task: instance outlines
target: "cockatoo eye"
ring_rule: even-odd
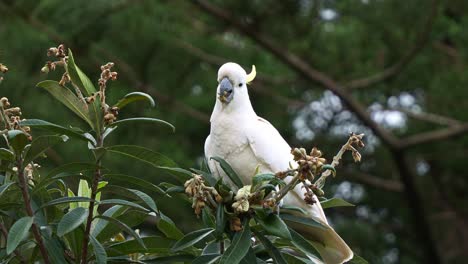
[[[243,83],[239,83],[239,85],[237,86],[242,87],[243,85]]]

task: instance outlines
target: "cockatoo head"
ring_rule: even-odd
[[[230,102],[234,102],[242,100],[246,95],[248,99],[247,85],[246,84],[252,81],[255,77],[256,73],[255,66],[252,67],[252,71],[249,75],[241,66],[235,63],[229,62],[221,66],[218,72],[218,77],[217,79],[219,84],[217,88],[217,97],[220,102],[224,105],[233,104]]]

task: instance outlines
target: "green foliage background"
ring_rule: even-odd
[[[319,147],[330,161],[350,130],[368,133],[356,119],[339,119],[343,106],[334,110],[322,103],[317,111],[312,105],[325,97],[323,87],[307,80],[229,23],[219,20],[199,9],[190,1],[118,0],[114,1],[0,0],[0,61],[11,69],[0,87],[0,95],[8,97],[13,104],[20,105],[25,118],[41,118],[55,123],[77,125],[80,121],[43,91],[34,87],[36,83],[45,79],[61,79],[59,74],[42,75],[40,70],[46,60],[45,50],[60,43],[72,48],[81,68],[97,81],[100,65],[108,61],[115,62],[120,80],[111,84],[108,96],[112,102],[132,91],[138,90],[150,93],[156,98],[157,107],[152,109],[133,104],[120,118],[140,115],[163,118],[177,127],[175,134],[166,128],[143,124],[118,131],[108,140],[110,144],[125,142],[145,146],[169,156],[182,167],[200,167],[204,141],[209,132],[209,118],[215,99],[216,73],[219,66],[226,61],[238,61],[248,72],[252,64],[256,65],[259,76],[251,88],[252,101],[257,113],[274,124],[292,146]],[[250,1],[209,1],[269,37],[284,48],[341,82],[373,75],[397,63],[414,47],[415,55],[403,69],[392,78],[368,87],[354,90],[351,94],[372,111],[376,105],[387,109],[395,100],[404,107],[447,116],[462,122],[467,121],[468,41],[468,3],[462,0],[444,1],[437,4],[432,26],[427,34],[422,34],[434,3],[427,0],[402,1],[394,0],[330,1],[326,0]],[[420,263],[426,253],[414,229],[414,217],[403,194],[399,174],[386,147],[369,134],[370,141],[361,165],[353,165],[349,156],[335,179],[328,185],[328,195],[335,193],[358,205],[354,208],[331,209],[326,212],[337,230],[353,249],[371,263]],[[438,251],[445,263],[463,263],[467,253],[468,227],[466,161],[468,142],[464,136],[416,146],[410,150],[407,158],[416,182]],[[188,204],[176,199],[164,200],[154,194],[159,206],[186,231],[193,230],[198,223]],[[63,163],[90,160],[80,142],[71,141],[47,154],[52,162],[41,164],[45,170]],[[163,173],[148,166],[112,158],[115,170],[144,178],[156,183],[170,180]],[[383,127],[402,137],[443,127],[403,115],[403,120],[396,125],[382,122]],[[409,105],[403,105],[402,95],[413,98]],[[142,229],[153,233],[152,223],[147,223]],[[311,129],[315,136],[300,136]]]

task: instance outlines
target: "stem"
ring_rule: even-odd
[[[0,103],[0,110],[1,118],[5,125],[6,130],[10,130],[11,128],[8,117],[5,112],[5,110],[3,106],[3,103]]]
[[[285,187],[281,189],[279,193],[275,196],[275,200],[279,202],[286,194],[296,186],[299,180],[299,178],[301,174],[299,173],[297,173],[294,177]]]
[[[8,236],[8,231],[4,225],[3,222],[0,221],[0,231],[3,235],[5,237],[5,241],[7,240]],[[26,263],[26,261],[17,248],[16,250],[15,248],[14,252],[18,259],[19,259],[20,263]]]
[[[346,144],[343,145],[339,151],[334,157],[331,164],[330,165],[334,168],[339,165],[340,160],[341,160],[344,153],[351,147],[352,147],[352,137],[350,137],[346,143]],[[329,169],[322,173],[322,174],[317,180],[315,183],[315,184],[318,188],[322,188],[323,187],[327,177],[329,177],[331,174],[331,169],[330,171]]]
[[[34,213],[32,209],[28,188],[28,185],[26,177],[24,173],[23,162],[22,156],[17,159],[18,176],[20,187],[25,205],[26,211],[29,217],[34,217]],[[44,260],[44,263],[49,264],[50,262],[49,257],[37,224],[33,221],[32,227],[32,231],[36,241],[37,241],[39,248]]]
[[[221,240],[219,243],[220,250],[220,254],[223,254],[225,250],[224,245],[224,240]]]
[[[85,232],[83,240],[82,249],[81,263],[86,264],[87,262],[88,247],[89,239],[92,223],[94,211],[95,201],[97,193],[97,188],[100,180],[102,176],[101,168],[101,158],[99,157],[96,161],[97,168],[96,169],[91,187],[91,200],[89,203],[88,211],[88,215]],[[97,140],[97,148],[102,147],[103,145],[103,138],[100,134]]]

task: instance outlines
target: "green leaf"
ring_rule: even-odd
[[[235,233],[230,246],[227,249],[222,256],[219,262],[221,264],[236,264],[240,262],[244,258],[248,252],[251,245],[251,233],[249,224],[249,220],[245,220],[243,226],[243,230]]]
[[[360,256],[356,254],[354,254],[354,257],[347,263],[354,264],[368,264],[368,261],[363,258]]]
[[[115,218],[103,215],[96,216],[96,218],[99,218],[113,223],[114,224],[115,224],[124,231],[126,232],[135,238],[135,239],[140,245],[142,247],[145,249],[146,249],[146,245],[145,244],[139,235],[131,228],[128,225],[121,221]]]
[[[58,224],[57,229],[57,235],[60,237],[70,232],[81,225],[88,215],[88,211],[87,209],[82,207],[77,208],[70,211],[62,217],[62,218]]]
[[[120,205],[115,205],[106,210],[106,211],[101,215],[111,217],[115,217],[121,214],[127,210],[128,209]],[[99,219],[98,218],[95,224],[94,222],[94,227],[92,231],[93,236],[98,237],[101,231],[108,225],[108,221]]]
[[[94,236],[90,235],[90,241],[93,247],[94,253],[96,259],[96,263],[101,264],[106,264],[107,262],[107,254],[103,246],[102,245]]]
[[[301,217],[293,215],[287,214],[281,214],[280,217],[284,220],[288,222],[298,223],[301,224],[313,227],[315,228],[328,229],[328,227],[317,221],[316,221],[309,217]]]
[[[131,176],[120,174],[106,174],[102,177],[106,179],[112,184],[123,186],[129,186],[127,185],[136,186],[152,192],[155,192],[163,194],[166,193],[159,186],[155,185],[150,182],[143,179]]]
[[[192,246],[198,242],[202,241],[204,239],[211,234],[215,230],[212,228],[205,228],[207,229],[203,229],[197,230],[187,234],[174,245],[171,249],[172,252],[177,252]]]
[[[113,106],[120,108],[119,109],[125,108],[124,107],[129,103],[142,100],[147,101],[150,103],[151,107],[155,107],[155,103],[152,97],[149,95],[145,93],[141,92],[133,92],[126,95]]]
[[[243,187],[243,184],[241,180],[237,174],[227,162],[223,159],[219,157],[212,157],[209,159],[212,159],[218,162],[223,170],[235,185],[239,188]]]
[[[148,212],[149,210],[133,202],[128,201],[120,199],[108,199],[99,202],[99,205],[110,204],[112,204],[121,205],[138,209],[143,211]]]
[[[257,260],[256,255],[252,247],[250,247],[247,253],[244,257],[240,262],[241,264],[260,263]]]
[[[158,210],[156,204],[152,198],[147,194],[141,191],[133,189],[127,189],[135,195],[141,200],[154,212],[158,212]]]
[[[130,124],[134,122],[143,123],[143,122],[148,123],[163,124],[169,126],[175,133],[175,127],[170,123],[166,121],[160,119],[152,118],[140,117],[136,117],[138,118],[129,118],[116,121],[109,125],[111,127],[119,125],[126,124],[130,123]]]
[[[8,140],[11,147],[12,147],[16,154],[20,154],[28,143],[29,143],[28,137],[23,131],[19,130],[11,130],[7,132],[7,134]]]
[[[260,184],[265,181],[270,181],[276,179],[275,175],[270,173],[266,173],[268,174],[258,174],[253,177],[252,182],[252,186],[256,186]]]
[[[136,159],[149,164],[157,168],[166,167],[177,167],[177,164],[170,159],[163,155],[146,148],[138,146],[130,145],[117,145],[113,146],[107,147],[107,151],[110,152],[119,154]]]
[[[75,173],[97,170],[98,168],[103,169],[105,168],[99,166],[94,163],[85,163],[77,162],[75,163],[68,163],[55,168],[48,173],[46,177],[47,178],[58,175],[62,173],[68,173],[66,174]]]
[[[180,240],[184,235],[171,219],[162,213],[160,213],[157,222],[157,228],[169,238],[177,240]]]
[[[91,190],[87,181],[82,179],[79,182],[77,196],[90,198],[91,196]],[[88,208],[89,207],[89,203],[87,202],[79,202],[78,201],[77,206],[78,207]]]
[[[169,250],[175,242],[174,240],[162,237],[156,236],[147,237],[141,238],[146,246],[146,249],[141,246],[138,241],[134,240],[129,240],[122,242],[113,244],[108,247],[107,251],[109,256],[116,256],[132,254],[136,253],[149,254],[166,254],[170,252]]]
[[[84,92],[85,96],[89,96],[96,92],[96,89],[93,84],[90,80],[79,68],[75,63],[71,50],[69,48],[68,52],[67,71],[73,84],[77,85],[79,90]],[[103,113],[101,106],[101,101],[98,99],[91,103],[87,105],[89,114],[89,118],[91,122],[91,127],[93,127],[97,134],[101,134]]]
[[[280,207],[280,212],[283,212],[288,213],[289,211],[294,212],[299,212],[305,215],[307,215],[307,212],[302,208],[294,206],[293,206],[284,205]]]
[[[28,150],[25,157],[24,162],[26,164],[36,159],[37,158],[50,148],[58,144],[58,143],[65,142],[68,140],[68,136],[61,136],[50,135],[46,136],[41,136],[36,138],[32,141],[31,146]]]
[[[320,202],[323,209],[335,207],[339,207],[356,206],[342,199],[338,198],[332,198]]]
[[[227,220],[225,216],[224,205],[225,204],[218,204],[218,206],[216,210],[216,227],[215,234],[218,239],[220,239],[224,236],[223,235]]]
[[[4,184],[0,186],[0,199],[2,195],[7,191],[9,187],[15,184],[15,182],[11,182]]]
[[[211,214],[211,209],[208,208],[208,207],[204,207],[202,211],[202,222],[204,223],[205,227],[210,228],[215,228],[215,225],[214,218]]]
[[[192,264],[207,264],[216,263],[217,261],[221,256],[220,254],[208,254],[206,255],[202,255],[193,260]]]
[[[61,241],[56,237],[50,237],[47,235],[43,235],[44,243],[46,248],[49,255],[50,261],[52,263],[67,263],[64,256],[65,249]]]
[[[76,64],[71,50],[69,49],[68,48],[68,53],[67,68],[70,78],[78,87],[83,89],[85,93],[86,97],[91,95],[97,91],[93,84],[87,76],[80,70]]]
[[[82,134],[75,131],[71,129],[60,126],[43,120],[37,119],[26,119],[28,120],[21,121],[20,124],[22,126],[27,126],[40,128],[48,130],[52,132],[69,136],[69,137],[85,141],[85,142],[89,142],[90,140]]]
[[[40,208],[43,208],[54,205],[62,204],[76,202],[88,202],[93,201],[93,200],[87,197],[82,197],[76,196],[78,197],[61,197],[46,203],[41,206]]]
[[[254,232],[256,236],[265,247],[266,251],[267,251],[274,261],[275,263],[280,264],[287,264],[287,262],[282,255],[278,248],[276,248],[268,238],[266,238],[263,234],[258,231],[254,230]]]
[[[122,195],[126,197],[133,198],[137,197],[139,199],[147,205],[152,211],[157,213],[158,211],[157,207],[153,199],[147,194],[141,191],[133,189],[123,187],[114,185],[110,185],[109,187],[105,189],[105,192],[109,192]]]
[[[269,213],[265,218],[259,217],[256,218],[257,221],[263,228],[267,233],[286,239],[290,240],[291,239],[291,235],[286,224],[285,224],[283,220],[274,213]]]
[[[308,256],[313,256],[317,258],[321,259],[319,252],[313,247],[311,243],[310,243],[301,235],[297,232],[292,229],[289,229],[291,236],[291,241],[295,247],[296,247],[301,251]]]
[[[67,88],[61,85],[57,82],[48,80],[49,81],[43,81],[37,84],[37,86],[46,89],[53,97],[59,101],[74,113],[77,115],[92,127],[94,128],[94,124],[89,117],[89,111],[87,105],[82,101],[73,93]]]
[[[89,117],[89,111],[87,105],[82,101],[73,93],[67,88],[61,85],[55,81],[47,80],[41,82],[37,84],[37,86],[43,88],[53,95],[54,99],[55,98],[63,104],[91,126],[91,127],[95,127],[93,123]]]
[[[14,161],[15,159],[15,157],[13,152],[9,150],[4,148],[0,148],[0,160]]]
[[[17,247],[19,244],[25,237],[29,231],[33,223],[33,218],[28,216],[21,218],[14,223],[11,227],[8,234],[6,250],[7,255],[11,254]]]

